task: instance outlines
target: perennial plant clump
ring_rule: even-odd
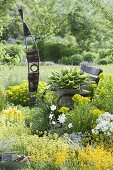
[[[70,121],[73,125],[73,131],[76,132],[88,133],[92,131],[91,130],[93,126],[95,123],[97,117],[92,113],[93,106],[91,102],[90,98],[81,96],[80,94],[75,94],[72,98],[72,99],[74,102],[74,107],[71,111],[70,109],[68,116],[69,114],[69,118],[68,120],[70,124]]]
[[[5,118],[5,122],[8,124],[9,122],[9,124],[14,123],[20,123],[24,122],[25,118],[24,120],[25,116],[20,110],[17,110],[17,107],[13,107],[12,109],[11,107],[7,109],[2,111],[2,115],[3,114]]]
[[[99,116],[96,122],[97,122],[97,124],[95,128],[93,130],[92,128],[92,133],[95,134],[102,134],[106,136],[113,136],[113,114],[112,116],[109,112],[105,112],[105,113]]]
[[[88,170],[89,169],[92,167],[93,169],[102,170],[112,169],[113,163],[113,155],[102,147],[100,146],[95,147],[97,148],[90,147],[92,146],[87,146],[86,148],[82,150],[80,149],[78,152],[78,159],[80,162],[81,168],[84,168],[86,164]]]
[[[55,168],[56,167],[60,167],[68,160],[73,156],[74,159],[75,154],[73,149],[69,147],[69,146],[65,141],[60,138],[59,138],[57,134],[53,134],[55,135],[45,135],[42,137],[41,138],[36,135],[31,135],[27,136],[24,138],[20,140],[15,144],[15,148],[18,149],[19,149],[20,146],[24,144],[25,152],[30,156],[30,160],[35,167],[36,167],[37,163],[39,165],[44,165],[42,166],[49,164],[53,164]]]
[[[79,105],[84,104],[89,104],[91,100],[90,99],[89,97],[84,97],[79,94],[75,94],[72,98],[72,99],[75,103],[75,104]]]
[[[19,85],[13,86],[9,86],[8,90],[6,90],[6,92],[7,100],[11,103],[15,104],[16,105],[28,106],[30,101],[28,89],[28,83],[26,82],[23,83]],[[37,95],[39,99],[41,95],[47,87],[47,84],[44,82],[39,82],[38,93]]]
[[[110,113],[113,114],[113,110],[112,106],[113,100],[113,85],[112,87],[113,81],[113,76],[103,73],[102,74],[101,72],[100,77],[99,83],[96,89],[95,90],[93,100],[93,104],[100,109]]]
[[[66,123],[68,122],[66,121],[68,117],[68,113],[69,109],[68,107],[62,107],[58,110],[56,106],[55,105],[51,105],[50,108],[51,112],[50,110],[49,118],[50,132],[54,133],[56,132],[61,135],[63,132],[64,130],[65,132],[68,128],[70,128],[68,129],[73,128],[73,124],[70,122]],[[57,112],[57,116],[56,114],[55,112]]]
[[[77,69],[77,67],[74,67],[74,69],[65,69],[61,70],[61,73],[55,72],[52,73],[52,76],[49,77],[48,82],[49,86],[53,89],[53,88],[68,89],[72,89],[79,90],[81,85],[83,85],[88,81],[88,77],[82,74],[84,73],[82,71]]]

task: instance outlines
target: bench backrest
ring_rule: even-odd
[[[90,81],[89,84],[82,86],[81,85],[81,90],[80,94],[83,96],[88,97],[86,96],[90,96],[90,92],[86,91],[84,91],[88,89],[90,84],[94,84],[98,85],[99,81],[99,74],[103,72],[103,71],[104,70],[100,69],[94,67],[88,66],[84,64],[81,64],[81,69],[84,73],[88,73]]]

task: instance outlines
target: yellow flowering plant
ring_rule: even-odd
[[[15,86],[9,86],[8,90],[6,90],[6,94],[7,100],[11,103],[15,104],[16,105],[29,106],[30,99],[29,96],[28,87],[28,83],[26,82],[23,83]],[[47,87],[47,84],[44,82],[39,82],[38,91],[37,95],[38,97],[39,98],[40,98],[42,94]]]
[[[94,106],[93,106],[91,101],[90,98],[81,96],[80,94],[75,94],[72,98],[72,99],[74,103],[74,107],[73,109],[69,111],[69,115],[70,115],[68,119],[68,121],[72,123],[73,125],[73,131],[78,132],[87,133],[91,132],[91,129],[95,123],[96,119],[99,116],[96,116],[90,111],[94,109]]]
[[[104,110],[110,112],[112,115],[113,113],[112,105],[113,101],[113,84],[112,86],[113,82],[113,76],[103,73],[100,76],[100,80],[98,85],[96,89],[94,94],[93,101],[94,105],[102,110]]]
[[[67,107],[62,107],[57,111],[59,112],[67,114],[69,110],[69,108]]]
[[[79,94],[76,94],[72,97],[72,101],[73,100],[75,104],[79,105],[83,104],[87,104],[91,102],[89,101],[91,101],[89,97],[84,97]]]
[[[81,169],[82,167],[83,169],[84,165],[88,165],[90,169],[91,165],[92,167],[97,169],[99,170],[103,170],[112,169],[113,163],[113,155],[102,147],[100,146],[95,147],[97,148],[90,147],[92,146],[87,146],[85,149],[81,150],[78,151],[78,160],[80,161]]]
[[[52,135],[48,134],[48,135],[49,136],[45,135],[42,137],[41,138],[36,135],[30,135],[25,137],[21,137],[21,139],[17,139],[19,140],[15,143],[14,149],[15,147],[15,150],[20,150],[20,148],[22,145],[24,149],[24,153],[25,153],[30,156],[30,161],[31,165],[36,168],[38,166],[40,167],[42,164],[44,169],[48,164],[49,166],[52,164],[54,168],[60,168],[64,165],[66,161],[70,160],[73,158],[74,160],[75,155],[76,155],[73,149],[73,147],[70,148],[66,141],[62,140],[64,139],[59,138],[57,134]]]
[[[14,123],[12,124],[17,123],[23,123],[24,121],[25,116],[24,115],[21,111],[16,108],[18,107],[13,107],[12,109],[11,107],[7,109],[2,111],[3,117],[4,115],[4,119],[6,123],[7,124],[9,124]]]

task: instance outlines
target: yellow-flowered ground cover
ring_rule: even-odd
[[[56,135],[52,136],[37,137],[36,135],[32,136],[29,136],[28,138],[28,142],[26,148],[26,150],[29,156],[30,156],[30,160],[35,163],[42,164],[48,164],[52,163],[56,166],[59,167],[61,166],[73,156],[75,156],[75,154],[74,150],[71,149],[67,143],[66,143]]]
[[[102,147],[98,146],[96,148],[90,147],[92,146],[88,146],[83,150],[79,150],[78,153],[78,160],[80,161],[81,167],[85,167],[83,166],[86,165],[89,167],[91,166],[96,168],[98,170],[105,170],[112,169],[113,163],[113,156],[111,152],[109,152]]]
[[[78,167],[78,169],[82,169],[84,170],[88,169],[90,170],[94,169],[99,170],[112,170],[113,168],[113,155],[112,148],[108,150],[108,145],[106,150],[103,146],[92,147],[94,146],[89,146],[77,149],[74,145],[69,145],[67,141],[64,141],[64,139],[60,137],[59,138],[57,134],[52,135],[46,134],[42,137],[38,137],[37,135],[31,135],[29,129],[25,126],[24,117],[26,115],[19,110],[15,107],[13,107],[3,111],[0,116],[0,140],[5,140],[9,141],[9,139],[12,139],[10,146],[10,150],[15,151],[19,151],[20,154],[30,156],[30,161],[31,167],[34,166],[36,168],[43,165],[43,168],[47,166],[52,164],[53,168],[53,170],[56,168],[56,169],[60,169],[68,167],[74,170],[75,167]],[[7,119],[8,123],[5,123]],[[15,120],[15,116],[16,114],[16,118]]]
[[[100,170],[112,170],[113,164],[113,157],[112,153],[107,151],[104,147],[97,146],[96,148],[89,146],[83,149],[78,149],[80,150],[76,151],[76,148],[71,147],[67,144],[61,139],[57,137],[50,136],[38,137],[36,135],[32,136],[28,136],[23,140],[26,140],[25,144],[28,146],[25,146],[26,153],[30,156],[30,160],[33,164],[42,165],[46,165],[53,164],[54,166],[55,167],[60,168],[64,166],[68,166],[68,163],[71,164],[72,168],[75,166],[77,166],[81,169],[86,170],[86,169],[93,170],[91,169]],[[22,140],[21,140],[22,144],[23,143]]]

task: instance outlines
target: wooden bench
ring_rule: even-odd
[[[95,85],[92,87],[96,87],[98,85],[99,81],[99,77],[100,73],[104,72],[103,71],[102,69],[94,68],[96,67],[89,66],[85,64],[81,64],[80,68],[83,72],[83,74],[87,74],[89,78],[88,82],[86,83],[87,84],[80,87],[80,90],[76,91],[77,90],[72,89],[68,91],[68,90],[63,93],[60,94],[58,99],[58,103],[60,103],[60,105],[69,106],[67,107],[73,108],[73,105],[72,98],[74,95],[75,94],[79,94],[84,97],[90,97],[90,99],[92,99],[94,90],[95,89],[91,88],[91,85]]]
[[[85,65],[86,64],[81,64],[80,68],[83,72],[83,74],[88,74],[89,78],[89,80],[86,84],[86,85],[81,86],[80,89],[80,90],[70,89],[71,90],[65,89],[66,90],[62,89],[59,89],[59,93],[57,90],[58,97],[57,102],[57,104],[62,106],[66,106],[70,108],[73,108],[73,103],[72,98],[74,95],[75,94],[79,94],[85,97],[90,97],[92,100],[93,95],[93,91],[89,90],[91,84],[98,85],[99,81],[99,74],[103,72],[103,70],[93,67]],[[49,89],[48,89],[43,93],[42,98],[43,102],[46,104],[44,97],[47,91],[48,93]]]
[[[81,65],[80,69],[84,72],[82,73],[88,74],[89,78],[89,81],[86,85],[82,86],[81,85],[80,94],[85,97],[91,96],[92,99],[93,95],[92,97],[93,93],[92,91],[89,91],[89,89],[92,84],[97,85],[98,85],[99,81],[99,76],[101,72],[102,74],[103,70],[102,69],[94,68],[96,67],[89,66],[85,64],[81,64]]]

